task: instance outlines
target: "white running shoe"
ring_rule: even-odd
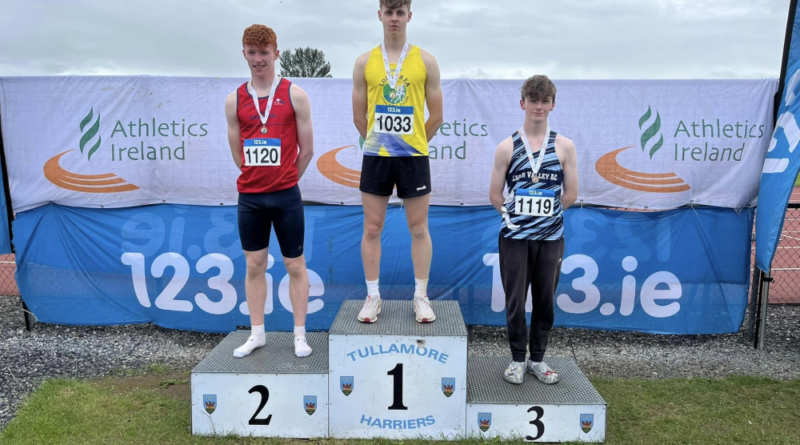
[[[523,383],[523,363],[519,362],[512,362],[505,370],[503,376],[504,380],[510,383],[519,385]]]
[[[536,365],[535,366],[529,358],[526,362],[526,372],[535,376],[542,382],[546,384],[555,384],[559,382],[558,372],[549,367],[544,361]]]
[[[381,301],[380,297],[373,297],[368,295],[358,315],[358,321],[366,323],[374,323],[376,322],[381,311]]]
[[[295,336],[294,341],[295,355],[300,358],[304,358],[310,356],[312,352],[312,348],[308,345],[307,340],[305,336]]]
[[[427,296],[421,297],[414,297],[413,301],[413,305],[416,319],[417,322],[424,323],[428,323],[433,322],[436,318],[431,306],[430,302]]]

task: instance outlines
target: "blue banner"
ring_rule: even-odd
[[[800,151],[796,151],[800,138],[800,130],[796,116],[800,110],[800,44],[800,24],[797,20],[797,1],[792,1],[794,11],[790,11],[790,22],[787,31],[791,37],[787,39],[784,57],[785,67],[783,81],[783,92],[778,111],[778,118],[763,167],[758,196],[758,217],[756,221],[756,266],[765,273],[770,270],[782,230],[786,211],[800,166]]]
[[[85,209],[48,205],[19,214],[14,224],[18,283],[26,303],[41,322],[94,325],[150,322],[169,328],[225,333],[248,323],[244,289],[245,261],[238,238],[235,207],[200,207],[180,205],[162,205],[121,209]],[[741,324],[747,300],[752,212],[710,208],[684,209],[662,212],[623,212],[588,208],[568,210],[565,215],[566,248],[556,300],[556,324],[561,326],[683,334],[736,332]],[[498,266],[498,232],[502,219],[492,207],[431,207],[430,226],[434,249],[429,291],[430,298],[459,300],[467,324],[505,325],[504,298]],[[360,254],[363,218],[360,206],[306,206],[306,255],[310,279],[309,330],[328,330],[344,299],[364,299],[366,291]],[[382,242],[381,285],[383,299],[412,299],[414,285],[409,236],[403,208],[389,207]],[[273,330],[291,330],[292,322],[287,273],[273,232],[267,278],[266,328]]]

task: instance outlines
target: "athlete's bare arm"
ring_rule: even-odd
[[[571,140],[558,135],[556,142],[556,153],[562,166],[564,177],[563,179],[561,200],[564,211],[576,202],[578,193],[578,181],[577,158],[576,149],[574,144]]]
[[[501,209],[504,204],[505,200],[503,193],[505,185],[506,176],[513,151],[513,142],[510,136],[497,146],[495,154],[491,177],[489,193],[490,201],[497,211],[502,213]]]
[[[368,93],[367,84],[365,76],[365,69],[371,52],[367,52],[359,57],[355,64],[353,75],[353,88],[352,95],[354,124],[362,138],[366,139],[367,134],[368,116]]]
[[[421,49],[421,56],[427,71],[426,88],[426,102],[429,114],[428,119],[425,124],[428,143],[433,138],[443,122],[443,96],[439,66],[434,56]]]
[[[294,108],[297,131],[297,139],[299,151],[296,163],[298,170],[298,180],[302,177],[312,159],[314,154],[313,147],[313,127],[312,123],[310,102],[307,93],[301,88],[294,84],[290,86],[290,97]]]
[[[237,92],[235,91],[226,97],[225,106],[225,112],[227,124],[227,130],[229,143],[232,156],[237,167],[241,170],[242,154],[242,150],[243,148],[240,141],[240,128],[237,113]]]

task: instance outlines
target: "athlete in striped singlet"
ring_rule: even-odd
[[[499,256],[501,278],[506,298],[507,325],[512,361],[503,376],[510,383],[521,384],[523,380],[523,369],[547,384],[558,383],[558,373],[543,362],[549,333],[554,321],[554,294],[558,281],[564,246],[563,211],[577,201],[578,179],[576,152],[573,142],[549,129],[548,116],[555,106],[556,87],[547,76],[537,75],[526,80],[522,88],[520,105],[525,114],[522,128],[497,146],[490,184],[490,201],[503,217],[500,223]],[[525,309],[528,287],[532,295],[532,310],[529,340],[527,338]],[[504,185],[508,187],[508,200],[503,195]],[[531,357],[526,361],[526,351],[529,347]]]

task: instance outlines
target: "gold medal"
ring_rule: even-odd
[[[261,133],[263,134],[267,134],[268,132],[268,130],[266,126],[264,126],[263,128],[262,126]]]
[[[534,175],[532,178],[532,182],[534,183],[538,183],[539,182],[539,178],[538,175]]]

